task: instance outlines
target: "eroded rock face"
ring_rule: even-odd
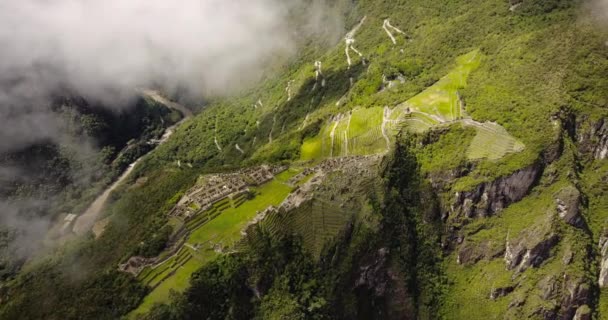
[[[484,241],[480,243],[476,243],[465,240],[459,248],[457,255],[457,263],[467,266],[472,265],[483,259],[490,259],[498,257],[502,254],[504,249],[501,244],[496,243],[495,245],[488,241]]]
[[[553,233],[543,234],[538,234],[538,230],[532,229],[524,231],[523,236],[516,240],[507,240],[505,251],[504,259],[508,270],[516,269],[518,272],[522,272],[531,267],[537,267],[550,256],[551,249],[559,242],[559,236]]]
[[[542,307],[538,309],[532,314],[532,315],[535,319],[540,317],[540,319],[547,320],[557,320],[557,312],[554,310],[546,307]]]
[[[565,277],[564,289],[562,294],[561,309],[562,319],[573,319],[580,309],[588,303],[590,299],[590,289],[589,285],[579,278],[572,278],[565,274]],[[580,317],[584,316],[584,309],[580,311]]]
[[[595,142],[593,150],[593,154],[596,159],[606,159],[608,156],[608,121],[602,119],[598,124],[595,131],[593,135]]]
[[[533,165],[517,171],[507,176],[499,178],[491,182],[483,183],[476,186],[473,190],[461,192],[457,192],[450,209],[450,216],[455,217],[465,216],[470,218],[491,216],[511,204],[522,199],[529,191],[539,176],[541,170],[539,165]]]
[[[393,319],[415,319],[415,313],[414,301],[405,284],[403,275],[397,270],[390,266],[390,253],[388,248],[381,248],[373,252],[371,252],[360,260],[357,272],[353,274],[356,278],[352,291],[357,295],[359,312],[366,310],[376,314],[375,318],[365,312],[359,314],[359,316],[366,314],[363,318],[371,318],[392,320]],[[373,311],[368,309],[372,307]]]
[[[507,286],[505,287],[493,288],[490,294],[490,299],[495,300],[501,297],[503,297],[507,295],[512,292],[515,288],[512,286]]]
[[[608,158],[608,120],[604,119],[601,119],[590,126],[590,128],[586,130],[577,130],[577,132],[581,132],[577,137],[581,152],[591,154],[596,159],[602,160]]]
[[[604,235],[600,237],[599,243],[599,247],[601,251],[600,266],[600,273],[598,281],[599,288],[603,288],[608,286],[608,236],[606,236],[606,232],[604,232]]]
[[[576,187],[572,186],[568,186],[559,191],[555,196],[556,210],[559,217],[565,222],[573,226],[580,228],[584,228],[586,224],[582,216],[580,215],[579,208],[581,200],[581,195],[579,191]]]
[[[587,305],[583,305],[577,309],[574,318],[573,316],[573,320],[591,320],[591,310],[589,306]]]
[[[541,291],[541,298],[548,301],[557,297],[560,291],[560,284],[556,276],[550,275],[543,279],[539,282],[538,286]]]
[[[388,274],[386,272],[386,265],[388,257],[388,249],[382,248],[377,251],[376,258],[369,264],[364,265],[360,267],[359,276],[355,283],[355,287],[364,286],[374,290],[375,296],[384,296],[389,282]]]

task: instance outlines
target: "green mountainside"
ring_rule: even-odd
[[[183,121],[169,138],[141,159],[124,182],[111,195],[102,215],[108,224],[93,234],[69,241],[44,257],[27,262],[19,274],[0,286],[0,319],[567,319],[608,319],[608,220],[608,32],[590,16],[588,2],[572,0],[508,0],[397,1],[347,0],[333,3],[346,22],[342,40],[332,44],[310,41],[302,44],[298,55],[283,65],[275,66],[256,87],[227,98],[213,98],[194,116]]]

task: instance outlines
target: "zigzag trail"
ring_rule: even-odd
[[[235,146],[236,150],[240,152],[242,154],[246,153],[240,148],[241,147],[237,144],[235,144]]]
[[[361,20],[352,30],[347,33],[344,39],[345,39],[346,49],[345,47],[345,52],[347,60],[348,68],[350,68],[352,64],[352,61],[349,52],[351,49],[356,53],[363,59],[363,55],[354,47],[355,38],[354,37],[356,33],[360,28],[366,19],[367,16],[364,16]]]
[[[389,18],[385,19],[382,26],[385,31],[390,38],[394,45],[398,44],[397,43],[396,39],[388,28],[393,29],[395,32],[406,35],[405,34],[402,30],[401,30],[391,25],[389,19],[387,19]]]

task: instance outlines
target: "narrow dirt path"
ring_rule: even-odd
[[[349,48],[350,44],[347,40],[346,45],[345,51],[347,62],[348,68],[350,68],[352,64],[351,58],[349,52]]]
[[[392,33],[389,29],[391,29],[396,32],[401,34],[405,35],[405,32],[395,27],[390,24],[390,20],[388,18],[384,20],[383,24],[383,28],[387,34],[390,38],[394,45],[398,44],[397,43],[396,39]]]
[[[130,165],[112,185],[105,189],[103,193],[96,198],[82,214],[77,217],[72,228],[72,230],[75,234],[80,235],[86,234],[93,226],[99,217],[111,193],[123,183],[139,162],[143,156],[142,156]],[[178,111],[183,114],[183,119],[177,123],[170,127],[166,128],[162,137],[159,141],[159,145],[167,141],[176,128],[187,119],[193,116],[193,113],[187,108],[181,105],[166,99],[156,91],[150,90],[143,90],[142,94],[167,107]],[[103,231],[102,229],[99,233],[100,235]]]
[[[217,137],[218,119],[216,116],[216,121],[214,129],[214,142],[218,151],[222,152],[222,148],[219,143]]]
[[[192,117],[193,115],[192,111],[185,107],[177,103],[171,101],[167,99],[163,96],[157,91],[153,90],[142,90],[143,95],[147,96],[153,100],[170,108],[178,111],[186,118]]]
[[[330,157],[333,157],[334,140],[335,136],[335,131],[340,121],[340,116],[339,114],[337,119],[336,119],[334,124],[330,133],[331,143],[330,153]]]
[[[354,48],[353,44],[355,43],[355,39],[354,37],[356,33],[360,28],[366,19],[365,15],[358,24],[350,31],[346,34],[344,39],[346,44],[345,51],[348,67],[349,69],[352,65],[352,60],[350,55],[350,51],[351,49],[356,53],[362,58],[363,58],[363,56],[359,51]]]
[[[139,161],[139,159],[131,164],[116,181],[91,203],[91,204],[85,211],[85,212],[77,217],[74,223],[72,231],[78,235],[83,235],[91,229],[95,223],[106,203],[110,195],[118,186],[122,184],[133,170]]]
[[[397,42],[395,38],[392,34],[388,28],[388,19],[385,19],[383,24],[383,28],[395,46],[397,43]]]
[[[386,123],[389,121],[387,121],[390,117],[391,110],[386,106],[385,107],[383,111],[383,117],[382,121],[381,130],[383,136],[386,141],[387,146],[387,150],[391,149],[390,148],[390,140],[388,135],[386,132]]]
[[[305,118],[302,123],[300,127],[299,126],[298,130],[302,130],[306,125],[310,115],[310,112],[308,112],[305,117]]]
[[[236,151],[237,149],[241,154],[245,154],[245,153],[240,147],[238,144],[235,144]]]
[[[285,90],[287,94],[287,100],[288,102],[291,101],[292,97],[292,94],[291,87],[294,81],[295,80],[289,80],[285,89]]]

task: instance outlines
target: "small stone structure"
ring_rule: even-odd
[[[258,167],[246,168],[233,173],[223,174],[214,174],[205,176],[203,183],[197,185],[188,191],[186,195],[182,197],[176,206],[170,211],[169,215],[188,219],[194,216],[198,212],[208,209],[215,203],[225,198],[235,196],[241,193],[248,191],[250,186],[255,186],[260,185],[273,179],[275,175],[287,169],[287,166],[273,167],[263,165]]]

